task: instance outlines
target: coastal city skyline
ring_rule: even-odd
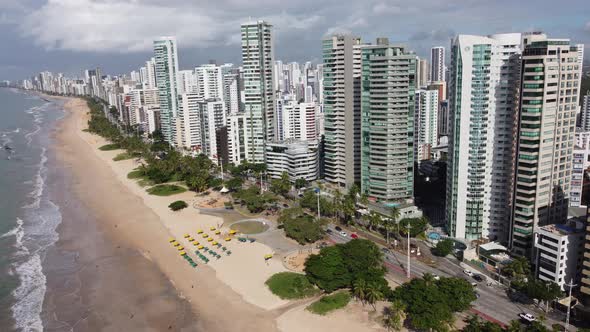
[[[0,174],[0,223],[0,317],[0,330],[31,332],[46,330],[152,330],[293,332],[324,331],[588,332],[590,325],[590,47],[590,3],[574,0],[571,7],[544,0],[488,3],[480,0],[420,1],[409,3],[399,0],[273,2],[269,0],[221,0],[216,4],[175,0],[8,0],[0,6],[0,26],[21,34],[15,49],[0,55]]]
[[[402,43],[422,57],[427,57],[432,46],[448,46],[451,38],[458,34],[486,35],[516,31],[543,31],[556,36],[566,36],[577,42],[590,45],[590,25],[583,9],[588,6],[585,1],[574,1],[570,5],[581,10],[573,12],[562,6],[554,6],[552,1],[537,1],[533,7],[524,2],[505,4],[501,2],[455,1],[450,3],[431,1],[417,1],[408,6],[396,1],[375,0],[362,5],[339,2],[317,2],[305,1],[286,4],[258,1],[234,1],[219,3],[222,12],[203,3],[150,1],[145,3],[120,0],[101,3],[88,0],[76,1],[7,0],[0,3],[0,38],[13,46],[0,56],[0,80],[16,80],[36,72],[49,70],[73,76],[79,74],[79,69],[99,65],[108,73],[119,74],[133,70],[137,59],[149,55],[152,40],[160,36],[176,35],[183,55],[179,60],[181,67],[194,67],[211,59],[233,63],[239,62],[239,31],[234,28],[250,18],[270,21],[275,25],[277,60],[321,63],[319,47],[322,38],[335,32],[351,32],[363,36],[367,41],[385,35],[393,41]],[[93,15],[96,21],[85,22],[78,20],[85,15]],[[200,24],[208,26],[207,30],[183,28]],[[138,17],[132,22],[129,17]]]

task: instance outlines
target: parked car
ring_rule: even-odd
[[[336,225],[335,230],[340,232],[341,230],[342,232],[342,228],[338,226],[337,227]]]
[[[348,234],[346,232],[342,231],[340,233],[341,236],[346,237]]]
[[[327,230],[326,228],[326,233],[331,234],[334,232],[332,230],[328,228]]]
[[[467,275],[468,276],[473,277],[474,273],[469,270],[465,269],[464,271],[463,269],[463,273]]]
[[[534,316],[528,313],[523,313],[525,312],[521,313],[520,312],[519,316],[521,319],[530,323],[534,322],[537,319]]]
[[[478,282],[482,282],[484,280],[482,276],[479,274],[473,274],[472,278],[473,276],[473,280],[474,279]]]
[[[386,254],[389,254],[391,251],[387,248],[381,248],[381,251]]]
[[[352,239],[357,239],[358,237],[359,236],[355,233],[353,233],[350,235]]]

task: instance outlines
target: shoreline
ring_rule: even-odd
[[[70,191],[80,203],[79,210],[87,211],[91,218],[81,218],[76,224],[72,217],[81,217],[74,214],[66,218],[58,230],[61,235],[55,250],[79,250],[74,256],[83,269],[79,269],[79,286],[63,282],[60,289],[57,274],[49,272],[48,292],[43,312],[44,321],[62,322],[70,316],[86,317],[80,322],[71,322],[67,325],[81,324],[90,330],[98,328],[131,330],[136,329],[160,330],[223,331],[239,329],[265,331],[276,331],[275,313],[267,311],[246,302],[235,292],[216,277],[216,272],[207,267],[192,268],[181,259],[168,243],[169,231],[156,211],[115,175],[111,166],[100,154],[110,155],[95,148],[101,145],[101,138],[84,132],[87,115],[85,101],[71,98],[66,104],[66,115],[57,126],[54,133],[55,141],[51,149],[55,156],[57,164],[67,171],[70,182]],[[85,305],[90,315],[74,315],[63,308],[73,292],[77,290],[79,302]],[[178,323],[171,323],[171,318],[177,311],[177,306],[187,304],[190,309]],[[170,297],[166,304],[171,310],[162,310],[162,293]],[[96,248],[103,249],[106,256],[93,255]],[[107,275],[118,273],[120,278],[111,278]],[[131,277],[119,279],[129,274],[140,280]],[[85,239],[79,232],[90,235]],[[99,234],[99,239],[89,236]],[[89,247],[88,241],[95,242]],[[63,203],[68,204],[67,197]]]

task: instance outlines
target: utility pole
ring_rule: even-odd
[[[407,226],[406,224],[407,232],[407,268],[406,270],[407,274],[407,278],[410,279],[411,277],[411,270],[410,247],[410,234],[411,224],[408,222]]]
[[[316,188],[315,193],[316,191],[317,201],[317,206],[318,222],[319,222],[321,218],[320,211],[320,189],[318,188]]]
[[[570,286],[569,287],[568,308],[567,309],[566,321],[565,325],[564,330],[566,332],[568,331],[570,315],[571,307],[571,300],[572,288],[578,285],[574,284],[573,283],[573,277],[568,285],[567,283],[566,286]]]
[[[260,189],[261,195],[264,191],[263,186],[262,173],[261,171],[260,174]]]

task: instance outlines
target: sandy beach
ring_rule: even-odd
[[[88,111],[85,100],[71,99],[66,103],[67,114],[56,130],[54,150],[57,162],[62,166],[69,188],[62,193],[61,203],[70,205],[60,231],[59,249],[53,253],[55,260],[69,256],[76,272],[72,278],[56,278],[60,271],[54,271],[54,278],[48,278],[48,289],[44,310],[44,320],[48,325],[48,330],[59,330],[66,326],[76,326],[75,330],[104,330],[269,331],[300,332],[307,331],[348,331],[351,326],[354,331],[371,331],[380,330],[368,319],[361,319],[365,313],[355,306],[320,317],[303,310],[311,301],[290,302],[282,300],[271,293],[264,283],[272,274],[286,270],[279,254],[265,262],[264,255],[273,253],[270,247],[261,243],[224,242],[228,230],[220,217],[201,213],[192,205],[198,199],[192,191],[168,197],[152,196],[134,180],[127,178],[127,174],[138,166],[138,161],[132,159],[114,162],[112,158],[122,151],[99,151],[99,147],[108,143],[102,138],[83,131],[87,127]],[[230,256],[221,253],[222,257],[205,264],[194,254],[195,247],[184,238],[184,234],[189,234],[206,246],[212,247],[201,235],[196,234],[201,229],[233,252]],[[196,269],[186,263],[169,242],[169,238],[176,238],[199,265]],[[178,212],[172,212],[167,205],[176,200],[185,200],[190,207]],[[216,227],[223,232],[219,235],[213,234],[209,227]],[[75,303],[71,310],[64,310],[64,303]]]

